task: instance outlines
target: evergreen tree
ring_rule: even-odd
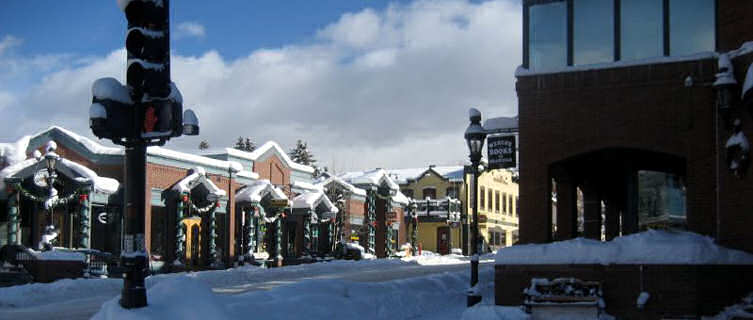
[[[311,166],[316,168],[315,164],[316,162],[312,153],[308,150],[307,143],[301,140],[297,140],[296,147],[292,149],[289,153],[290,159],[297,163]]]
[[[245,145],[243,137],[241,137],[239,136],[233,148],[239,150],[245,150]]]
[[[246,137],[245,139],[244,146],[244,150],[249,152],[253,152],[256,148],[256,146],[254,142],[249,139],[251,138]]]
[[[201,150],[205,150],[210,148],[210,147],[209,143],[205,140],[202,140],[199,144],[198,148]]]

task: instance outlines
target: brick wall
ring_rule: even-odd
[[[288,187],[290,184],[290,169],[276,156],[270,156],[264,160],[254,162],[253,171],[259,174],[259,179],[268,179],[273,185],[282,186],[283,191],[292,199],[292,196]]]
[[[688,220],[691,230],[712,235],[715,222],[713,177],[714,157],[714,124],[713,120],[714,90],[708,85],[713,82],[716,69],[716,59],[662,64],[518,77],[517,87],[520,107],[520,169],[521,173],[520,210],[520,234],[522,242],[544,242],[550,240],[550,185],[549,167],[552,163],[590,152],[611,148],[622,148],[664,153],[683,158],[687,161],[687,178]],[[697,84],[691,88],[684,87],[683,79],[691,74]]]

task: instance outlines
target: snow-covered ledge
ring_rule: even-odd
[[[599,264],[603,265],[620,264],[680,264],[699,265],[703,264],[724,265],[753,265],[753,254],[718,246],[712,238],[690,232],[650,230],[645,232],[619,237],[607,242],[581,238],[544,244],[536,244],[518,245],[498,250],[496,257],[496,265],[569,264]]]

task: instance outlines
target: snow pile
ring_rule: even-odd
[[[36,307],[56,301],[65,301],[73,297],[88,297],[92,295],[99,296],[113,296],[119,293],[123,285],[123,279],[63,279],[55,281],[51,283],[37,283],[8,287],[0,289],[0,308]]]
[[[62,165],[71,169],[82,177],[75,179],[80,182],[91,183],[97,193],[98,192],[108,194],[113,194],[117,192],[120,184],[117,180],[111,178],[101,177],[97,175],[94,171],[78,163],[65,159],[61,159],[59,160]]]
[[[545,244],[518,245],[498,250],[496,257],[496,264],[600,264],[604,265],[615,264],[753,264],[753,255],[745,252],[726,248],[717,245],[712,238],[689,232],[677,232],[653,230],[620,237],[608,242],[604,242],[582,238]]]
[[[77,252],[69,251],[58,250],[42,251],[40,252],[29,249],[30,252],[32,252],[36,259],[40,260],[57,261],[76,261],[85,262],[85,255],[81,253]]]
[[[479,304],[475,306],[467,309],[463,313],[461,319],[466,320],[526,320],[531,319],[530,315],[524,312],[521,307],[500,306],[492,305],[485,305]]]
[[[741,303],[731,306],[727,307],[720,313],[713,317],[704,317],[701,319],[708,320],[721,320],[744,319],[753,319],[753,292],[742,299]]]
[[[400,258],[401,261],[415,263],[421,265],[442,265],[463,264],[467,264],[472,258],[458,254],[440,255],[430,251],[422,251],[421,255]],[[480,257],[480,262],[493,262],[494,254],[488,254]]]
[[[20,162],[26,159],[26,150],[30,141],[31,137],[29,136],[25,136],[13,143],[0,143],[0,157],[5,161],[6,165],[12,165]]]
[[[100,320],[111,319],[195,319],[199,320],[212,319],[231,319],[230,314],[227,313],[226,308],[219,296],[214,294],[209,286],[202,282],[186,276],[165,280],[155,285],[147,291],[148,307],[136,309],[123,309],[119,303],[119,296],[107,301],[92,319]]]

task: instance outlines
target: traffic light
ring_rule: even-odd
[[[181,136],[182,130],[182,99],[179,92],[170,79],[169,12],[168,1],[160,0],[121,0],[128,23],[128,30],[126,36],[127,64],[126,81],[136,108],[140,138],[144,139],[150,144],[161,144],[171,137]]]
[[[92,92],[93,98],[89,113],[90,123],[90,127],[96,137],[111,139],[114,143],[119,144],[125,143],[124,139],[132,137],[135,131],[132,125],[133,109],[133,104],[128,89],[117,80],[113,78],[102,78],[95,81],[92,87]]]

